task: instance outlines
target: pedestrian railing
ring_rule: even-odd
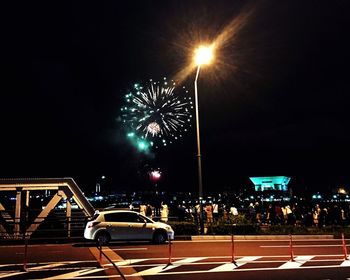
[[[73,212],[73,215],[67,217],[63,211],[58,211],[48,217],[44,218],[40,218],[36,217],[35,220],[31,219],[30,215],[20,221],[13,220],[9,219],[5,221],[0,220],[0,241],[17,240],[21,240],[23,236],[28,236],[32,240],[44,240],[48,241],[51,240],[77,238],[82,238],[83,236],[85,226],[89,218]],[[31,229],[33,225],[37,225],[33,231]]]

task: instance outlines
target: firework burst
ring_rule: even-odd
[[[191,125],[193,106],[191,99],[188,92],[185,87],[178,87],[174,81],[168,82],[166,78],[161,82],[156,82],[151,80],[144,86],[136,83],[133,88],[125,97],[126,105],[121,108],[121,118],[123,125],[127,131],[127,135],[138,148],[142,150],[147,150],[151,145],[156,148],[170,144],[182,136]]]

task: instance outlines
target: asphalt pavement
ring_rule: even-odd
[[[329,237],[306,238],[283,236],[273,239],[249,239],[235,236],[233,241],[231,236],[207,238],[193,238],[197,240],[175,240],[170,244],[154,245],[148,242],[115,242],[101,248],[97,248],[94,243],[84,242],[64,244],[29,244],[26,253],[23,245],[1,244],[0,249],[0,279],[167,279],[239,279],[312,279],[350,279],[350,261],[347,253],[349,240],[345,240],[345,246],[340,239]]]

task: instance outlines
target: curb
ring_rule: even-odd
[[[289,240],[291,236],[287,235],[234,235],[234,239],[237,240]],[[191,236],[191,240],[196,241],[217,240],[231,240],[231,235],[211,235],[209,236],[203,235],[201,236]],[[298,240],[317,239],[334,239],[334,235],[291,235],[293,236],[293,240]]]

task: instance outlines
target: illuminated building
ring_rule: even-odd
[[[288,188],[288,184],[291,178],[290,177],[282,176],[271,176],[267,177],[250,177],[250,180],[253,182],[255,190],[256,193],[261,195],[262,199],[268,201],[289,200],[290,191]]]

